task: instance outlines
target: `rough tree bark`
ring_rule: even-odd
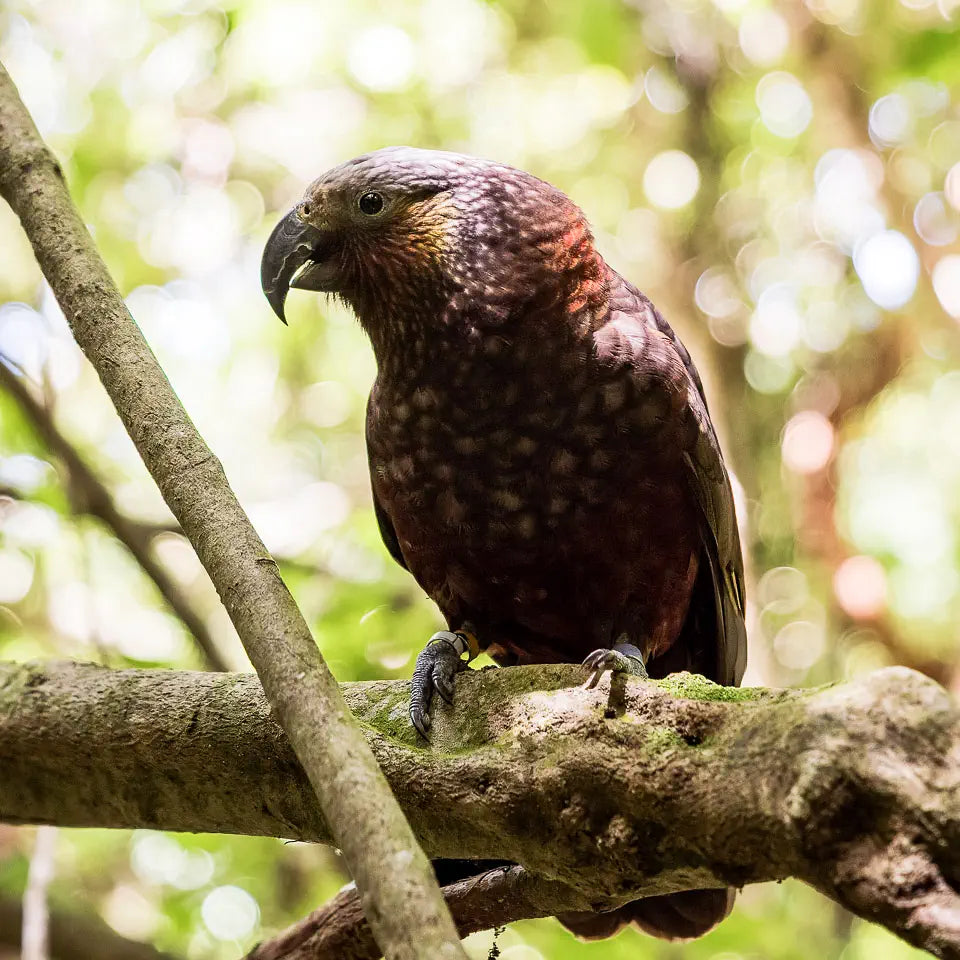
[[[41,267],[81,348],[94,366],[144,462],[215,585],[279,719],[306,771],[364,900],[364,906],[377,937],[388,956],[400,959],[466,957],[429,865],[383,777],[276,566],[230,488],[221,465],[190,421],[125,305],[69,195],[59,165],[42,140],[6,71],[0,66],[0,193],[19,217]]]
[[[437,705],[431,747],[418,741],[406,718],[407,684],[387,681],[344,685],[345,696],[428,855],[510,860],[524,870],[478,894],[457,917],[466,930],[481,915],[501,922],[565,910],[610,908],[639,896],[794,877],[939,957],[960,959],[960,713],[943,688],[915,672],[895,667],[840,686],[790,691],[722,688],[685,673],[657,683],[618,679],[589,692],[575,666],[540,666],[469,672],[458,676],[456,706]],[[88,665],[49,664],[0,666],[0,821],[259,834],[328,842],[332,837],[305,778],[253,675],[106,670]],[[285,960],[371,955],[356,923],[339,926],[336,952],[317,930],[290,934]],[[368,952],[343,952],[356,941]]]

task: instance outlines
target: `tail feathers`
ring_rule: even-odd
[[[736,892],[734,888],[695,890],[640,899],[608,913],[586,912],[559,914],[559,921],[580,938],[590,940],[608,938],[630,923],[649,935],[668,940],[688,940],[702,936],[728,916],[732,909]]]

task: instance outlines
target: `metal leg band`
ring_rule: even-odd
[[[428,645],[437,642],[443,642],[452,646],[460,657],[469,653],[468,660],[474,659],[479,653],[479,645],[475,636],[471,633],[464,631],[453,632],[449,631],[438,631],[429,638]]]

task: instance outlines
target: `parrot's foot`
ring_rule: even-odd
[[[455,675],[467,668],[467,662],[462,659],[463,653],[468,653],[471,660],[477,654],[477,644],[472,633],[462,632],[438,631],[430,639],[417,658],[411,684],[411,692],[409,713],[412,724],[426,740],[431,726],[430,706],[435,690],[448,705],[453,703]]]
[[[619,643],[613,649],[603,648],[595,650],[584,659],[583,665],[591,672],[584,686],[585,690],[595,687],[604,673],[627,674],[647,679],[648,675],[641,650],[631,644]]]

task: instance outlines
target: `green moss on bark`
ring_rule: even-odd
[[[769,698],[769,691],[752,688],[722,686],[702,676],[686,672],[682,672],[654,682],[662,689],[680,698],[707,702],[749,702]]]

